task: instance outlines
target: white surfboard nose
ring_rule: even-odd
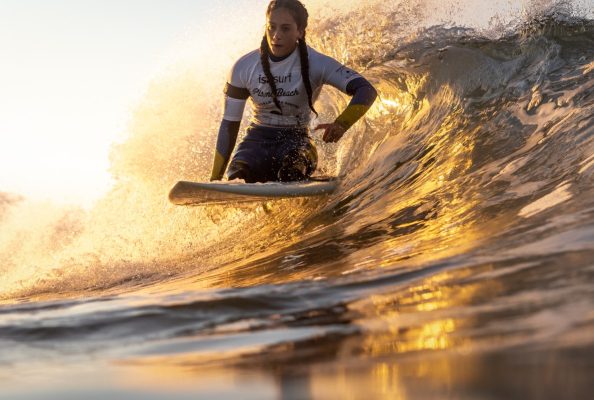
[[[313,179],[301,182],[283,182],[251,183],[229,182],[198,182],[180,181],[176,183],[169,193],[169,201],[176,205],[205,205],[261,201],[267,199],[272,199],[319,196],[332,194],[338,187],[341,181],[337,178]]]

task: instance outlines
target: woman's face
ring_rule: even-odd
[[[283,57],[292,53],[297,45],[297,40],[303,38],[304,32],[298,28],[296,21],[290,12],[284,8],[280,8],[271,12],[267,19],[266,36],[270,50],[275,57]]]

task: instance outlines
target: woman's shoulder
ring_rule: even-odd
[[[317,70],[324,71],[330,69],[336,68],[340,63],[332,57],[321,52],[313,48],[308,45],[308,55],[310,62],[310,66],[313,71]]]
[[[311,63],[320,63],[322,64],[330,62],[331,63],[335,63],[337,62],[333,57],[323,53],[319,51],[308,45],[307,47],[308,49],[308,55]]]
[[[326,56],[319,51],[315,49],[308,44],[307,47],[308,52],[308,56],[311,58],[309,59],[314,58],[324,57]]]
[[[228,73],[228,82],[235,86],[240,87],[244,87],[246,81],[251,73],[259,62],[259,50],[254,50],[245,54],[235,61]]]

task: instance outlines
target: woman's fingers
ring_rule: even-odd
[[[326,131],[323,137],[323,140],[326,142],[334,142],[338,141],[339,137],[337,134],[335,127],[329,127]]]
[[[332,126],[325,132],[327,132],[327,136],[326,141],[334,143],[339,141],[343,135],[345,131],[344,130],[340,125],[336,124],[332,124]]]
[[[324,129],[324,132],[322,136],[323,141],[327,142],[328,141],[327,139],[331,128],[333,124],[320,124],[313,129],[316,130]]]
[[[332,125],[333,124],[320,124],[315,128],[313,129],[315,130],[326,129]]]
[[[332,127],[330,124],[326,129],[324,133],[322,138],[324,142],[329,142],[332,135]]]
[[[325,130],[323,134],[322,138],[324,142],[337,142],[341,138],[344,133],[344,129],[339,125],[335,123],[328,124],[319,124],[314,130],[324,129]]]

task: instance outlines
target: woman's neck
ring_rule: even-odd
[[[292,55],[296,48],[296,46],[290,53],[284,56],[278,57],[273,55],[271,51],[268,52],[270,60],[274,62],[278,62],[282,61],[286,59]]]

